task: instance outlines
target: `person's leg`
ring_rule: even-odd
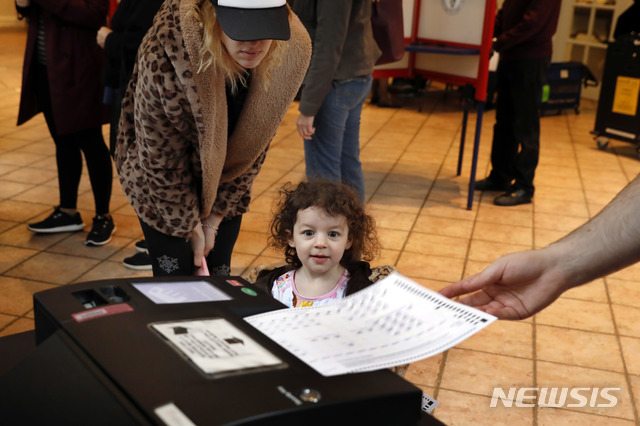
[[[512,86],[514,78],[511,62],[500,61],[498,65],[497,74],[497,83],[496,120],[494,125],[491,154],[491,158],[492,170],[489,177],[495,184],[502,185],[509,185],[513,179],[513,166],[518,148],[517,142],[514,137],[513,129],[514,111],[513,103],[517,103],[516,94],[513,93]]]
[[[105,215],[109,213],[113,178],[113,173],[110,154],[105,142],[100,127],[84,130],[73,135],[77,144],[84,154],[87,165],[88,172],[94,196],[96,215]]]
[[[76,144],[84,154],[94,197],[95,211],[92,227],[86,239],[85,244],[91,246],[100,246],[109,243],[116,229],[116,227],[110,214],[110,203],[113,173],[110,154],[102,136],[101,127],[84,130],[74,134]]]
[[[171,236],[161,233],[140,220],[141,227],[147,242],[149,255],[152,263],[153,276],[188,276],[193,275],[194,268],[193,261],[193,253],[189,241],[185,239]]]
[[[82,159],[80,150],[74,144],[72,139],[67,135],[58,135],[55,124],[51,103],[47,72],[47,67],[36,63],[36,95],[46,121],[51,136],[56,146],[56,161],[58,172],[58,177],[60,208],[69,211],[75,211],[77,204],[77,199],[78,189],[82,171]]]
[[[349,110],[345,126],[341,159],[341,169],[342,181],[352,186],[356,191],[363,202],[365,201],[365,189],[364,178],[360,156],[360,124],[363,105],[371,89],[372,77],[366,77],[351,80],[348,82],[339,86],[337,93],[338,100],[344,108]]]
[[[338,106],[336,96],[336,88],[334,82],[314,120],[315,133],[310,140],[304,140],[306,175],[308,179],[321,178],[338,182],[342,180],[340,162],[342,151],[343,137],[348,111]]]
[[[120,88],[114,88],[113,91],[113,97],[112,102],[110,105],[110,130],[109,151],[111,156],[113,157],[115,152],[115,147],[117,139],[118,129],[118,125],[121,113],[122,101],[124,93],[124,89]]]
[[[207,265],[211,275],[218,275],[227,276],[231,274],[231,258],[233,250],[239,234],[242,220],[242,214],[232,218],[224,219],[219,225],[214,247],[207,257]]]
[[[78,191],[83,167],[81,151],[69,135],[53,136],[56,147],[56,160],[58,172],[58,179],[60,198],[60,206],[62,209],[75,210],[77,206]]]
[[[153,276],[186,275],[192,275],[195,269],[193,263],[193,253],[190,243],[187,239],[170,236],[156,230],[140,220],[152,266]],[[223,220],[219,226],[214,248],[207,257],[207,265],[211,275],[229,275],[233,248],[239,234],[242,218],[242,214],[232,218]]]
[[[539,158],[540,136],[540,110],[543,86],[546,81],[546,77],[550,63],[549,59],[536,59],[538,60],[519,61],[519,78],[513,89],[517,96],[518,101],[514,106],[515,119],[514,124],[514,134],[520,149],[514,161],[514,173],[515,181],[514,188],[523,189],[530,195],[534,195],[534,177]]]

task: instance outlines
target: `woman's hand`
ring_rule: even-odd
[[[203,220],[192,232],[190,240],[194,256],[194,265],[198,268],[202,266],[203,255],[205,258],[213,248],[215,243],[218,227],[222,220],[222,217],[218,215],[211,215]]]
[[[16,4],[18,7],[25,8],[30,6],[30,0],[16,0]]]

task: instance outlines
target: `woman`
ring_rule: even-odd
[[[306,71],[311,53],[310,40],[302,25],[283,0],[165,0],[138,51],[138,60],[123,102],[115,160],[124,191],[139,217],[153,264],[154,275],[191,275],[201,264],[204,255],[211,274],[229,274],[231,253],[239,232],[242,215],[248,210],[252,184],[262,165],[270,142],[296,94]]]
[[[42,111],[55,146],[59,192],[59,204],[49,216],[42,221],[28,225],[28,229],[37,233],[52,233],[81,231],[85,226],[77,209],[78,191],[83,165],[83,154],[86,162],[94,197],[96,217],[84,243],[89,246],[100,246],[108,243],[116,229],[109,211],[112,186],[112,167],[110,155],[102,134],[102,124],[107,122],[107,111],[102,102],[103,88],[99,76],[103,65],[103,53],[95,42],[96,32],[106,21],[109,5],[109,0],[87,0],[82,2],[67,0],[16,0],[17,9],[21,16],[27,17],[29,25],[24,61],[21,97],[17,124],[21,125]]]

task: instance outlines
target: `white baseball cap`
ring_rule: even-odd
[[[290,34],[288,11],[285,0],[210,0],[214,6],[218,20],[225,34],[232,39],[238,41],[247,41],[272,39],[279,40],[289,40]]]

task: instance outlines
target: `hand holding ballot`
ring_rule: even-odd
[[[617,271],[640,261],[640,217],[637,213],[640,202],[640,175],[631,182],[599,213],[587,222],[564,237],[544,248],[512,253],[498,259],[481,272],[441,290],[440,294],[451,298],[463,296],[459,302],[476,308],[503,319],[524,319],[537,313],[552,303],[566,291]]]
[[[552,268],[547,267],[548,259],[542,251],[524,251],[503,256],[479,273],[472,275],[457,283],[440,290],[440,294],[451,298],[464,295],[458,302],[471,306],[502,319],[518,320],[529,317],[540,311],[557,299],[568,287],[564,286],[560,275]]]

